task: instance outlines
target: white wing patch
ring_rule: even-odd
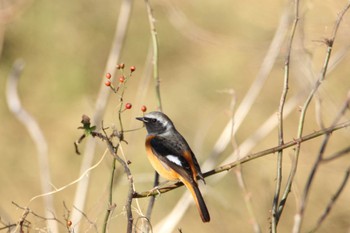
[[[182,164],[178,157],[173,155],[168,155],[166,156],[165,156],[168,160],[178,165],[178,166],[182,166]]]

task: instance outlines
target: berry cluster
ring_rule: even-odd
[[[121,64],[117,64],[116,68],[120,71],[120,74],[118,80],[118,86],[116,87],[113,86],[112,81],[112,74],[110,73],[106,73],[105,77],[107,80],[105,81],[105,85],[110,88],[115,92],[113,93],[117,93],[121,87],[125,87],[125,86],[127,82],[132,76],[133,72],[137,71],[135,66],[132,66],[129,68],[130,72],[128,75],[125,75],[124,68],[125,70],[125,64],[123,63],[119,63]],[[130,103],[126,103],[125,105],[125,109],[123,110],[127,110],[132,108],[132,104]],[[147,111],[147,108],[144,104],[141,108],[142,113]]]
[[[118,81],[119,79],[119,84],[117,88],[115,88],[112,84],[111,80],[112,76],[110,73],[108,73],[104,76],[108,79],[107,80],[105,83],[106,86],[111,88],[114,92],[117,92],[119,89],[121,84],[125,83],[127,80],[127,79],[131,77],[133,72],[137,69],[136,68],[135,66],[131,66],[130,68],[130,72],[128,76],[127,77],[124,73],[125,64],[123,63],[116,65],[116,68],[121,71],[121,76],[120,74]]]

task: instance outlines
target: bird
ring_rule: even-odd
[[[180,180],[185,185],[192,195],[201,218],[203,222],[210,222],[210,215],[202,195],[198,186],[198,177],[205,184],[203,174],[196,158],[185,138],[178,132],[173,123],[167,115],[159,111],[154,111],[145,114],[143,117],[137,117],[136,119],[143,122],[148,133],[146,137],[145,145],[148,159],[155,170],[164,178],[170,180]]]

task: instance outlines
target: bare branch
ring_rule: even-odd
[[[311,171],[306,183],[302,197],[300,203],[297,213],[295,216],[295,219],[293,229],[293,233],[299,233],[301,229],[303,219],[307,202],[307,199],[310,192],[311,186],[317,171],[323,159],[325,151],[330,139],[331,133],[326,133],[323,141],[321,145],[320,150]],[[347,109],[348,111],[350,100],[350,92],[349,92],[346,100],[339,112],[336,116],[332,124],[329,128],[331,128],[335,127],[338,122],[339,122],[341,118],[345,113]]]
[[[52,189],[50,185],[51,183],[51,179],[49,163],[48,158],[48,146],[45,137],[38,124],[34,117],[29,114],[22,106],[21,101],[19,97],[17,88],[19,79],[22,71],[24,67],[24,62],[18,59],[14,64],[11,72],[8,79],[6,96],[8,105],[11,111],[14,115],[22,124],[27,130],[30,136],[35,144],[37,151],[37,160],[39,164],[39,172],[42,192],[46,193],[51,191]],[[51,211],[55,212],[54,211],[53,199],[52,196],[45,196],[44,201],[44,205],[46,210],[45,215],[47,217],[51,216]],[[58,232],[58,227],[56,222],[52,222],[48,221],[47,224],[48,229],[53,232]]]
[[[294,20],[291,31],[290,38],[288,44],[288,49],[285,61],[284,83],[282,93],[280,98],[280,102],[278,114],[278,145],[280,146],[284,144],[283,119],[284,112],[284,108],[286,100],[289,87],[289,77],[290,63],[290,59],[292,48],[293,43],[296,30],[299,19],[299,0],[295,0],[294,3],[295,14],[294,15]],[[277,230],[277,226],[281,213],[278,214],[278,204],[281,190],[282,176],[282,164],[283,150],[278,151],[277,160],[277,167],[276,184],[271,214],[271,232],[275,233]]]
[[[163,110],[162,105],[160,90],[160,81],[158,67],[158,62],[159,58],[158,51],[159,50],[158,43],[158,37],[155,25],[155,17],[154,17],[152,8],[150,4],[149,0],[145,0],[145,2],[150,28],[152,40],[153,54],[153,77],[155,84],[155,90],[156,96],[158,103],[158,107],[161,112]],[[149,201],[146,216],[150,222],[151,216],[155,201],[155,197],[153,196],[152,196]],[[155,171],[153,187],[157,187],[159,184],[159,174]],[[147,226],[145,227],[148,227],[148,223]]]
[[[316,232],[330,212],[333,206],[340,195],[345,187],[348,181],[350,174],[350,168],[348,168],[345,173],[343,180],[335,194],[334,194],[329,202],[326,207],[324,211],[318,220],[316,226],[309,232]]]

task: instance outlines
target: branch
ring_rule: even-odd
[[[7,101],[9,108],[14,115],[22,124],[27,130],[30,136],[35,144],[37,151],[37,160],[39,164],[39,172],[42,192],[46,193],[51,191],[52,189],[50,185],[51,183],[51,178],[48,157],[48,146],[46,140],[42,131],[41,130],[39,125],[33,116],[30,115],[22,106],[21,101],[18,94],[18,82],[21,74],[24,67],[24,62],[18,59],[14,64],[11,72],[8,78],[6,93]],[[54,211],[53,199],[52,196],[45,196],[44,200],[45,216],[48,218]],[[53,232],[58,232],[58,227],[56,222],[47,221],[47,225],[48,229]]]
[[[294,4],[295,14],[294,23],[293,23],[290,37],[289,41],[287,54],[285,60],[285,66],[284,81],[283,90],[280,98],[280,102],[278,114],[278,145],[280,146],[284,144],[284,140],[283,123],[284,108],[289,87],[288,88],[289,82],[290,58],[291,54],[292,46],[297,26],[299,19],[299,0],[295,0]],[[283,150],[278,151],[277,160],[277,167],[276,184],[271,213],[271,232],[276,233],[278,221],[280,216],[277,215],[278,209],[278,204],[281,190],[282,176],[282,164]]]
[[[147,13],[150,26],[151,35],[152,39],[153,51],[153,76],[155,84],[155,90],[158,103],[158,107],[161,112],[163,110],[162,106],[160,90],[160,81],[158,69],[159,58],[158,51],[158,38],[156,29],[155,24],[155,20],[149,0],[145,0],[146,7],[147,9]],[[154,205],[155,201],[155,197],[153,196],[152,196],[149,201],[146,216],[149,222],[151,219],[151,215]],[[157,187],[159,184],[159,175],[156,171],[155,173],[153,187]],[[147,224],[148,228],[149,224]]]
[[[332,161],[336,159],[349,153],[350,153],[350,146],[349,146],[345,148],[325,158],[323,158],[322,162],[327,162]]]
[[[340,195],[344,189],[348,181],[350,174],[350,166],[346,171],[342,182],[339,187],[335,194],[334,194],[326,207],[324,211],[318,220],[316,226],[309,232],[316,232],[330,212],[333,206]]]
[[[107,147],[109,151],[117,161],[121,164],[124,169],[125,174],[126,173],[128,181],[129,181],[129,189],[125,206],[127,214],[127,233],[132,233],[133,225],[133,219],[132,210],[131,206],[134,193],[134,186],[133,177],[129,168],[128,164],[123,159],[118,156],[116,152],[116,148],[115,148],[110,140],[106,140]]]
[[[311,171],[306,183],[302,197],[300,203],[297,214],[296,213],[293,229],[293,233],[299,233],[301,229],[302,222],[304,215],[307,202],[307,199],[310,192],[311,186],[317,171],[323,159],[325,151],[330,139],[331,133],[326,133],[323,141],[321,145],[320,150]],[[333,128],[339,121],[349,107],[350,99],[350,91],[346,100],[343,106],[335,118],[330,128]]]

